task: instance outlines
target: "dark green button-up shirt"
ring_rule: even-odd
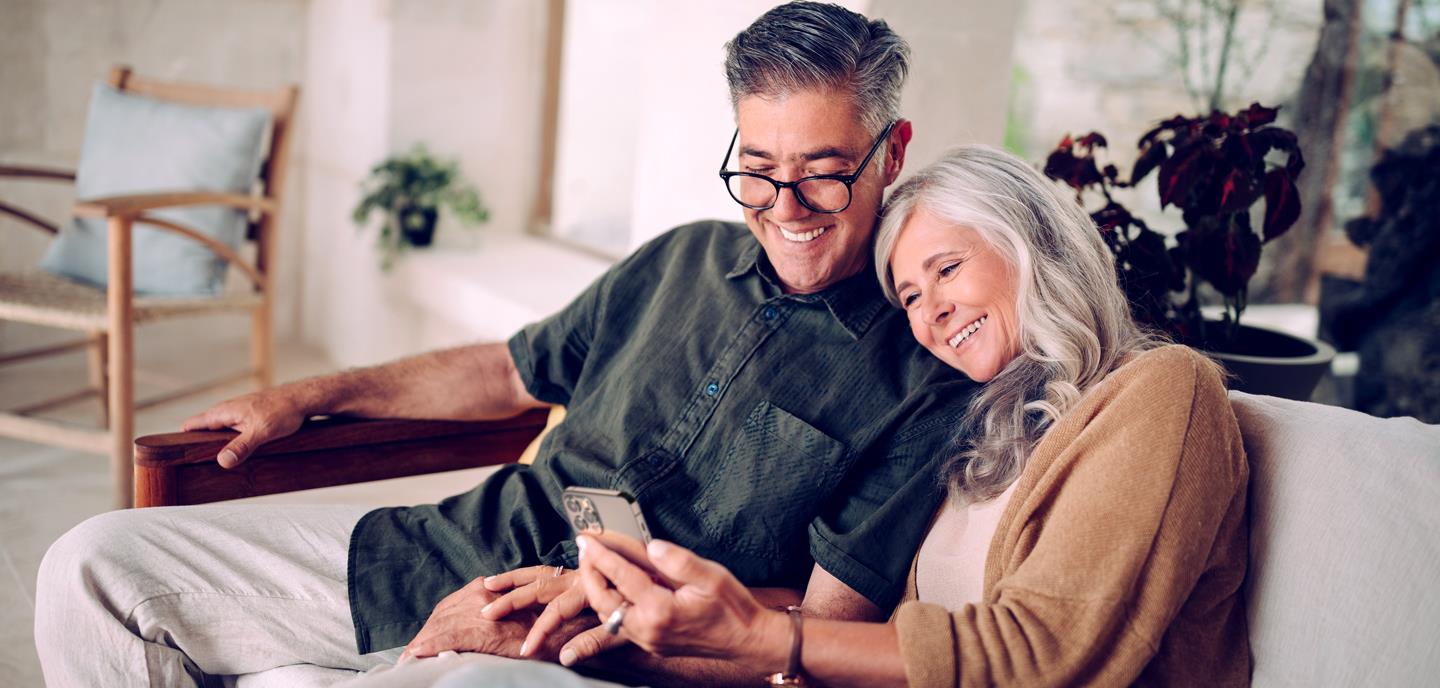
[[[360,653],[401,646],[419,631],[437,601],[474,578],[532,564],[576,565],[576,553],[560,497],[565,486],[612,487],[635,497],[654,536],[677,542],[725,565],[747,585],[803,588],[814,562],[885,610],[894,606],[903,588],[911,559],[942,494],[935,467],[948,450],[973,385],[915,344],[903,313],[886,304],[870,270],[814,295],[784,295],[758,243],[743,225],[705,221],[671,231],[617,264],[561,312],[516,334],[508,346],[529,393],[541,401],[568,406],[566,419],[545,438],[533,466],[508,465],[475,489],[433,505],[375,510],[363,517],[352,534],[349,565],[350,599]]]

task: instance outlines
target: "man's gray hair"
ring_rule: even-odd
[[[733,107],[745,96],[781,97],[805,89],[830,88],[846,91],[853,97],[864,126],[874,135],[899,116],[900,92],[908,70],[909,45],[882,20],[872,20],[834,4],[798,1],[772,8],[726,44],[725,70]]]

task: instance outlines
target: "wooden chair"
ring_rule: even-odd
[[[0,413],[0,435],[111,455],[115,505],[129,507],[133,496],[132,447],[135,411],[249,377],[262,389],[271,385],[273,370],[271,319],[273,295],[268,272],[274,262],[276,219],[281,211],[288,147],[299,90],[296,86],[267,90],[240,90],[156,81],[133,75],[129,67],[118,66],[111,69],[107,81],[113,88],[156,99],[201,106],[268,109],[272,114],[271,144],[259,177],[260,191],[256,195],[198,192],[154,193],[78,200],[74,208],[75,215],[104,219],[108,229],[108,285],[102,291],[40,271],[0,275],[0,318],[85,332],[86,338],[0,357],[0,365],[81,349],[89,351],[89,389]],[[207,383],[180,385],[154,399],[134,400],[133,333],[135,326],[162,319],[218,312],[248,312],[252,317],[250,369]],[[247,291],[210,298],[150,298],[133,295],[131,228],[139,222],[202,243],[245,276],[251,285]],[[255,261],[247,262],[231,248],[195,230],[149,214],[157,209],[208,205],[236,208],[249,212],[248,238],[256,243]],[[33,418],[31,414],[89,397],[101,399],[100,430]],[[0,165],[0,176],[45,181],[74,181],[74,172]],[[0,201],[0,212],[54,235],[59,227],[25,210]]]
[[[232,470],[220,468],[216,461],[217,452],[237,434],[230,431],[196,431],[145,436],[135,440],[136,507],[186,505],[515,462],[543,431],[563,417],[563,410],[534,410],[506,420],[466,422],[444,421],[326,419],[309,421],[298,433],[261,446],[248,460]]]

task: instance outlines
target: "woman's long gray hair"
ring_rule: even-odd
[[[889,261],[902,226],[918,211],[977,231],[1006,261],[1015,276],[1020,353],[974,396],[943,474],[960,503],[983,502],[998,496],[1019,477],[1027,459],[1047,429],[1073,407],[1081,396],[1119,366],[1130,353],[1152,348],[1162,342],[1137,327],[1119,285],[1113,259],[1094,223],[1076,202],[1018,157],[985,145],[968,145],[954,149],[897,188],[887,204],[876,241],[876,271],[887,298],[899,307]]]

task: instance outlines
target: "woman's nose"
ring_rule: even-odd
[[[926,322],[932,325],[939,325],[945,323],[953,313],[954,309],[952,304],[947,299],[935,298],[928,298],[924,308],[923,314]]]

